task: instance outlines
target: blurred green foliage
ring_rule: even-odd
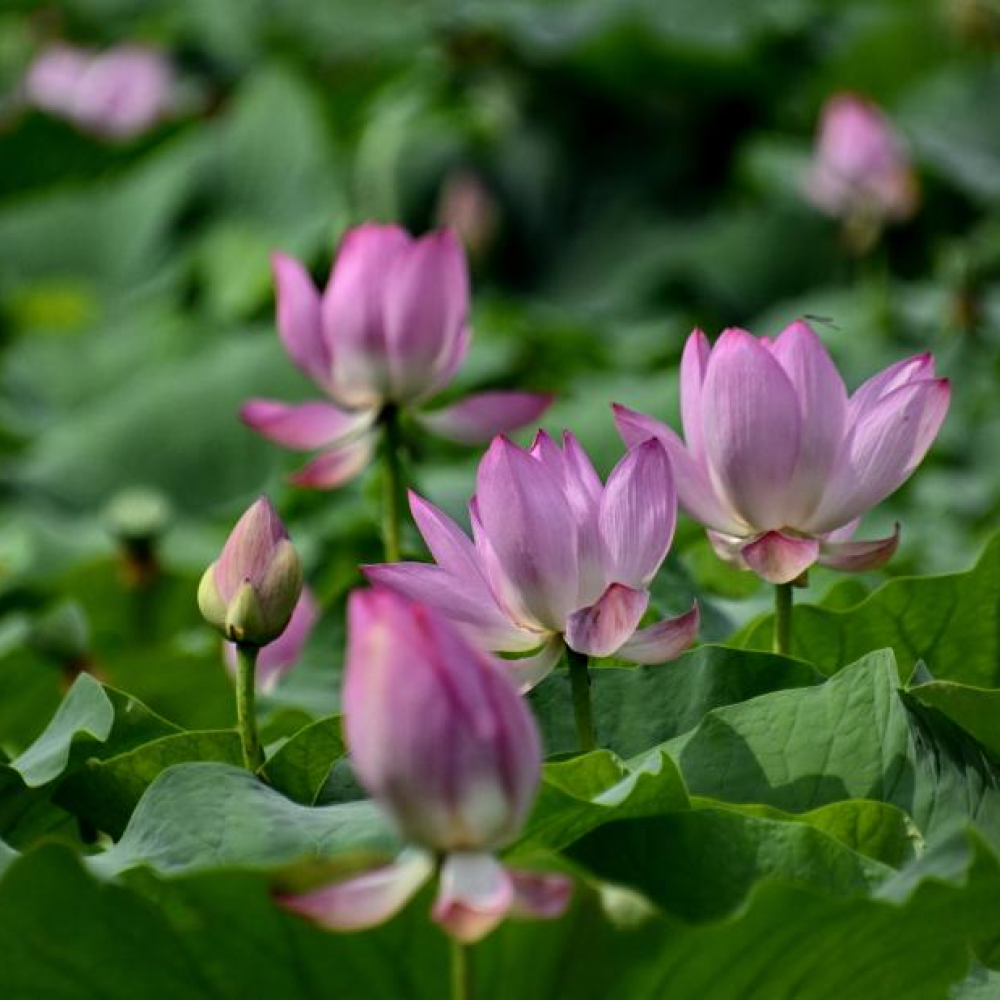
[[[240,402],[254,394],[304,400],[314,392],[287,361],[274,332],[270,251],[294,252],[324,277],[343,229],[365,219],[396,220],[419,232],[448,218],[448,191],[471,177],[486,207],[472,246],[475,298],[473,349],[454,389],[513,385],[558,392],[546,428],[572,427],[605,473],[622,453],[608,405],[615,400],[677,424],[677,359],[691,327],[773,333],[799,315],[811,316],[851,387],[901,356],[930,349],[953,385],[952,413],[916,478],[869,517],[870,537],[903,523],[901,550],[885,571],[845,582],[820,569],[802,599],[818,605],[798,620],[797,651],[829,675],[876,646],[893,645],[905,673],[931,646],[947,658],[907,696],[894,694],[891,663],[875,660],[818,694],[808,665],[708,647],[662,673],[607,667],[594,689],[615,748],[624,754],[667,740],[683,766],[660,754],[676,815],[648,816],[642,778],[607,759],[548,774],[542,801],[579,838],[575,859],[650,894],[663,909],[655,928],[616,937],[587,890],[571,920],[543,931],[506,929],[484,949],[482,980],[511,953],[542,976],[517,995],[543,997],[559,954],[608,956],[601,975],[572,995],[596,997],[627,974],[635,996],[655,996],[667,967],[681,996],[741,997],[770,981],[774,997],[798,997],[816,941],[826,941],[828,963],[868,996],[940,996],[963,972],[969,927],[996,918],[996,859],[976,839],[944,841],[905,876],[907,796],[880,771],[879,747],[841,747],[827,701],[852,694],[843,717],[864,729],[890,701],[899,757],[916,775],[922,810],[946,824],[996,812],[995,788],[970,739],[997,748],[985,696],[970,685],[996,682],[996,546],[971,575],[898,583],[859,604],[885,575],[965,571],[978,557],[1000,514],[1000,127],[1000,8],[995,0],[514,0],[7,0],[0,8],[0,755],[0,797],[0,833],[18,847],[46,838],[87,842],[65,808],[121,831],[144,789],[169,764],[106,865],[155,861],[175,843],[156,812],[174,793],[214,837],[216,789],[230,789],[250,848],[214,862],[256,865],[255,808],[232,771],[231,694],[216,639],[196,614],[194,587],[235,517],[259,491],[269,491],[290,527],[325,613],[301,664],[262,706],[265,736],[274,748],[272,782],[302,806],[274,797],[275,819],[356,796],[335,724],[344,591],[358,582],[357,563],[379,559],[375,473],[337,493],[301,493],[284,478],[302,459],[258,439],[236,419]],[[384,957],[429,939],[420,922],[394,923],[351,952],[272,910],[256,875],[233,886],[200,871],[172,884],[141,874],[110,891],[55,848],[24,859],[0,892],[0,942],[17,918],[44,957],[51,912],[94,907],[83,929],[97,959],[117,943],[101,924],[183,944],[185,959],[172,965],[169,945],[116,968],[106,996],[169,995],[212,981],[213,996],[307,996],[314,981],[393,984]],[[837,226],[806,203],[801,186],[819,107],[833,91],[858,90],[882,105],[904,135],[921,177],[922,208],[861,260],[849,255]],[[179,112],[138,140],[105,143],[19,103],[19,82],[34,53],[55,38],[101,47],[136,38],[168,51],[182,82]],[[770,599],[753,578],[720,565],[697,527],[685,520],[653,597],[672,614],[701,599],[707,639],[726,640]],[[752,709],[766,698],[794,723],[800,710],[828,720],[826,785],[811,770],[785,786],[773,775],[754,775],[757,812],[712,769],[719,754],[768,730]],[[192,926],[247,928],[250,913],[269,924],[276,961],[246,976],[274,977],[270,993],[248,993],[193,941]],[[758,857],[752,878],[685,895],[651,843],[696,867],[697,844],[717,836]],[[477,453],[423,439],[414,443],[416,486],[458,517],[470,492]],[[781,986],[740,965],[712,981],[720,947],[764,954],[769,946],[805,956]],[[115,512],[134,487],[150,490],[164,520],[141,552]],[[67,780],[21,790],[15,758],[41,734],[61,702],[70,719],[33,745]],[[641,878],[608,849],[597,798],[621,791],[630,856],[648,861]],[[549,681],[533,698],[551,749],[566,745],[564,689]],[[438,996],[444,949],[434,938],[424,964],[409,967],[408,996]],[[991,996],[998,976],[981,968],[956,996]],[[151,730],[138,749],[116,720],[128,708]],[[10,962],[2,982],[13,991],[32,981],[33,965]],[[942,747],[943,771],[929,777],[914,746]],[[680,777],[696,792],[718,796],[690,812]],[[366,844],[365,805],[344,836]],[[857,759],[870,749],[871,788],[857,779]],[[800,915],[772,945],[776,913]],[[968,629],[954,624],[947,602],[964,602]],[[957,788],[954,816],[933,797]],[[821,904],[831,881],[852,893]],[[79,692],[83,670],[108,683]],[[780,808],[814,809],[793,826]],[[763,870],[782,885],[751,891]],[[766,622],[740,634],[759,647]]]

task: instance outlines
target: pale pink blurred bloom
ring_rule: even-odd
[[[41,109],[68,119],[83,130],[113,138],[127,139],[145,132],[166,115],[173,101],[174,77],[170,64],[163,54],[153,49],[133,44],[123,45],[98,53],[58,43],[40,53],[27,71],[24,82],[24,95],[27,101]]]
[[[874,221],[907,219],[917,208],[918,188],[913,168],[901,141],[890,123],[878,107],[859,96],[843,93],[831,97],[822,111],[812,164],[806,179],[806,192],[816,206],[830,215],[848,220],[858,217]]]
[[[469,348],[469,282],[465,255],[451,231],[438,231],[414,240],[399,226],[367,224],[351,229],[344,237],[325,291],[319,292],[300,262],[279,253],[272,257],[277,287],[277,330],[291,359],[331,401],[290,404],[264,399],[250,400],[241,410],[242,419],[260,434],[288,448],[305,451],[320,450],[320,454],[292,477],[297,486],[328,489],[338,487],[363,471],[373,456],[380,414],[388,405],[405,409],[429,432],[463,443],[477,443],[535,420],[552,401],[549,395],[517,391],[487,391],[471,395],[446,408],[426,413],[423,406],[451,382]]]
[[[497,229],[497,210],[495,200],[482,178],[477,173],[467,170],[457,170],[447,176],[440,192],[437,213],[439,224],[444,228],[454,230],[474,258],[483,253],[492,241]]]
[[[816,562],[842,571],[875,568],[891,558],[898,542],[898,528],[892,536],[871,542],[849,541],[861,516],[901,486],[921,462],[945,418],[950,396],[949,380],[935,376],[933,358],[927,353],[900,362],[873,376],[850,396],[826,349],[808,324],[798,319],[772,341],[735,328],[724,331],[713,349],[700,329],[691,333],[681,362],[681,407],[685,441],[659,421],[616,405],[615,421],[627,446],[655,435],[668,450],[681,506],[706,528],[719,555],[775,584],[794,581]]]
[[[318,619],[319,611],[316,601],[309,587],[304,587],[286,628],[279,637],[259,650],[256,663],[255,682],[258,690],[265,693],[273,691],[282,678],[299,662],[304,647]],[[235,678],[238,670],[237,648],[234,643],[224,642],[224,661],[231,675]]]
[[[363,567],[368,579],[436,607],[458,624],[483,648],[506,653],[539,652],[504,662],[525,691],[553,670],[566,647],[595,658],[613,655],[636,663],[661,663],[679,656],[693,641],[699,624],[697,607],[676,618],[638,628],[650,602],[649,587],[671,544],[676,518],[676,500],[667,452],[650,434],[631,449],[603,484],[574,435],[566,431],[562,448],[540,431],[531,450],[525,451],[501,436],[494,440],[479,466],[476,494],[470,505],[474,542],[448,516],[414,493],[410,495],[411,512],[437,564],[409,562]]]
[[[437,613],[389,591],[379,589],[352,593],[349,603],[349,638],[343,697],[346,735],[358,779],[392,819],[407,847],[391,864],[310,892],[277,897],[281,904],[333,930],[353,930],[373,926],[394,916],[433,875],[439,860],[438,894],[431,915],[452,937],[469,942],[480,939],[508,916],[557,917],[568,903],[572,884],[562,875],[512,871],[494,856],[518,836],[537,793],[541,763],[540,741],[533,717],[498,661],[470,645],[454,626]]]

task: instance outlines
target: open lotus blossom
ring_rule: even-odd
[[[813,161],[806,179],[806,192],[815,205],[828,214],[841,218],[859,216],[875,220],[909,218],[917,206],[918,189],[915,176],[902,144],[882,112],[872,103],[856,95],[844,93],[831,97],[822,111]]]
[[[218,559],[207,568],[199,584],[198,601],[203,617],[220,631],[228,641],[248,646],[264,647],[273,642],[284,632],[299,601],[302,585],[301,562],[284,526],[267,497],[260,497],[241,517],[231,532]]]
[[[346,737],[359,781],[391,817],[407,847],[393,863],[309,892],[277,897],[283,905],[333,930],[359,930],[389,920],[439,870],[438,889],[431,916],[451,935],[462,942],[477,941],[508,916],[554,918],[565,909],[573,887],[565,876],[507,869],[494,855],[518,836],[537,792],[541,763],[540,739],[530,712],[498,661],[473,647],[452,624],[437,613],[387,590],[353,592],[348,608],[348,649],[343,696]]]
[[[676,618],[638,629],[650,601],[649,585],[669,550],[676,521],[676,501],[667,451],[654,439],[640,441],[622,458],[604,486],[576,438],[566,431],[562,448],[541,431],[528,452],[503,437],[495,438],[479,466],[476,493],[470,505],[474,543],[448,516],[414,493],[410,495],[411,512],[437,565],[411,562],[364,567],[368,578],[442,610],[484,648],[507,653],[539,652],[506,662],[525,690],[538,683],[557,664],[565,646],[591,657],[617,656],[638,663],[661,663],[680,655],[695,638],[699,617],[697,607]]]
[[[423,406],[453,380],[469,346],[469,282],[466,258],[454,233],[442,229],[415,240],[396,225],[365,224],[347,231],[325,290],[321,295],[300,263],[279,252],[272,257],[277,287],[277,319],[279,334],[292,360],[331,401],[290,404],[261,398],[247,402],[240,413],[244,422],[265,437],[292,449],[321,453],[292,477],[298,486],[333,489],[359,474],[372,459],[379,417],[390,408],[410,410],[425,430],[461,443],[479,443],[535,420],[552,401],[549,395],[517,391],[489,391],[473,394],[446,408],[424,413]]]
[[[317,621],[319,612],[315,598],[309,587],[304,586],[298,601],[285,629],[275,640],[260,648],[256,662],[255,681],[258,691],[265,693],[272,692],[284,676],[298,663],[305,645]],[[237,678],[238,664],[236,644],[227,641],[224,645],[224,659],[227,669],[233,678]]]
[[[892,536],[874,541],[850,541],[860,517],[899,487],[920,463],[940,428],[949,406],[949,382],[935,376],[933,359],[927,354],[906,359],[873,376],[849,397],[839,373],[815,332],[801,319],[788,326],[773,342],[737,328],[724,331],[713,349],[700,329],[691,333],[681,362],[681,405],[685,442],[663,423],[616,405],[616,423],[626,445],[656,436],[669,451],[681,506],[705,527],[718,554],[773,583],[793,582],[815,563],[846,571],[874,568],[889,560],[898,542],[898,527]]]
[[[112,138],[128,139],[145,132],[169,111],[174,99],[174,76],[169,62],[161,52],[136,44],[126,44],[98,53],[65,44],[56,44],[42,51],[29,67],[23,85],[25,99],[36,107],[67,119],[85,131]]]

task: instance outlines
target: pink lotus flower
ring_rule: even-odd
[[[908,218],[916,209],[918,192],[915,176],[903,147],[886,118],[875,105],[855,95],[845,93],[833,96],[824,107],[821,117],[813,162],[806,180],[806,193],[818,208],[835,217],[846,218],[857,216],[876,220]]]
[[[332,401],[291,405],[264,399],[250,400],[241,411],[242,419],[260,434],[288,448],[322,453],[292,477],[296,485],[333,489],[359,474],[372,459],[378,418],[388,405],[409,409],[426,430],[461,443],[478,443],[534,420],[552,402],[548,395],[524,392],[489,391],[472,395],[447,408],[423,413],[422,406],[451,382],[469,347],[469,284],[465,255],[451,231],[439,231],[415,240],[398,226],[366,224],[350,230],[344,238],[326,290],[321,295],[300,263],[280,253],[274,255],[279,333],[292,360]]]
[[[433,875],[439,859],[441,876],[431,916],[452,936],[464,942],[477,941],[509,915],[558,917],[568,902],[572,884],[564,876],[507,870],[494,853],[511,843],[522,828],[538,789],[541,761],[540,742],[534,720],[498,661],[471,646],[446,619],[387,590],[352,593],[349,603],[349,639],[343,698],[347,738],[358,779],[393,819],[408,847],[392,864],[305,894],[279,896],[281,904],[333,930],[352,930],[373,926],[392,917]]]
[[[280,681],[298,662],[319,615],[319,610],[311,590],[307,586],[302,589],[300,597],[285,629],[278,638],[260,648],[256,662],[255,681],[258,691],[266,693],[273,691]],[[237,677],[238,664],[236,644],[230,642],[224,642],[224,661],[231,676]]]
[[[148,131],[169,109],[173,99],[174,79],[170,64],[162,54],[152,49],[133,44],[118,46],[101,54],[59,43],[40,53],[28,69],[23,86],[26,99],[38,108],[64,117],[82,129],[105,137],[127,139]]]
[[[773,342],[739,329],[725,330],[713,349],[699,329],[688,338],[681,364],[681,408],[686,444],[663,423],[616,405],[616,423],[626,445],[656,436],[668,450],[682,507],[705,527],[718,554],[773,583],[793,582],[815,562],[843,571],[875,568],[890,558],[898,543],[898,529],[891,537],[869,542],[849,541],[861,516],[898,488],[921,462],[947,413],[950,391],[948,380],[936,377],[931,355],[922,355],[897,363],[868,380],[850,398],[833,363],[815,332],[801,319],[788,326]]]
[[[219,558],[208,567],[199,583],[198,602],[202,615],[230,641],[251,646],[263,647],[275,641],[287,626],[299,599],[302,587],[301,562],[282,522],[268,499],[261,496],[242,516],[227,539]]]
[[[475,540],[474,544],[449,517],[414,493],[409,496],[412,514],[437,564],[403,563],[363,567],[368,578],[442,610],[484,648],[511,654],[540,649],[539,653],[506,662],[526,691],[554,668],[566,646],[596,658],[613,654],[636,663],[660,663],[678,656],[692,643],[699,622],[696,606],[682,616],[638,629],[649,602],[649,585],[670,547],[676,519],[676,502],[668,455],[656,440],[638,440],[603,485],[576,437],[566,431],[562,449],[542,431],[528,452],[500,436],[494,440],[478,468],[477,491],[470,505]]]

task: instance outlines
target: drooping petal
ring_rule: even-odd
[[[853,572],[876,569],[887,563],[898,547],[900,529],[898,522],[892,535],[881,539],[866,541],[825,542],[821,544],[818,562],[832,569]]]
[[[472,943],[481,939],[492,930],[504,919],[514,903],[514,885],[508,870],[490,853],[450,853],[446,858],[441,869],[438,895],[433,906],[432,916],[453,938],[464,943]]]
[[[609,656],[621,647],[634,633],[649,604],[649,591],[634,589],[618,582],[610,585],[598,601],[593,605],[575,612],[567,619],[565,636],[567,644],[577,652],[596,657]]]
[[[780,584],[792,582],[817,561],[819,553],[819,542],[814,538],[794,537],[778,531],[769,531],[742,548],[742,557],[750,569],[769,583]]]
[[[320,295],[304,267],[292,257],[277,252],[272,255],[272,265],[276,286],[277,324],[279,335],[287,352],[297,367],[321,387],[328,389],[332,378],[332,356],[323,335]]]
[[[462,628],[466,634],[485,649],[506,652],[520,652],[535,649],[542,640],[541,634],[521,628],[504,615],[490,591],[481,580],[456,575],[441,567],[425,563],[404,562],[391,564],[362,566],[362,570],[369,581],[435,608]]]
[[[777,337],[771,351],[791,381],[798,399],[801,419],[801,431],[799,452],[789,491],[790,503],[785,523],[792,526],[802,523],[820,501],[846,432],[847,393],[839,373],[819,338],[807,323],[797,319]]]
[[[711,349],[708,340],[703,331],[695,329],[688,338],[682,356],[680,370],[680,388],[682,424],[687,448],[696,463],[700,465],[704,462],[703,427],[702,408],[702,389],[708,365]]]
[[[660,664],[675,659],[688,649],[697,636],[700,620],[700,613],[696,603],[688,612],[671,619],[667,619],[637,631],[618,651],[618,656],[629,661],[642,664]]]
[[[508,870],[514,889],[514,901],[510,912],[511,916],[532,919],[555,919],[562,915],[569,903],[573,892],[573,881],[567,876],[556,873],[546,873],[518,870]]]
[[[332,489],[342,486],[361,473],[370,463],[374,454],[375,436],[371,434],[364,434],[343,444],[334,445],[289,477],[290,482],[300,487],[318,489]]]
[[[729,534],[747,534],[747,525],[729,509],[724,499],[719,496],[704,470],[691,456],[682,442],[671,429],[659,421],[617,404],[613,404],[614,418],[619,432],[626,446],[631,448],[650,438],[655,438],[663,444],[669,456],[673,479],[681,504],[690,515],[704,525]]]
[[[732,329],[725,331],[713,349],[703,387],[702,405],[706,455],[712,476],[733,509],[758,530],[782,527],[786,522],[790,486],[800,451],[801,425],[798,400],[792,382],[770,351],[747,331]]]
[[[935,378],[934,359],[930,353],[924,353],[903,360],[888,367],[863,383],[850,397],[849,406],[848,425],[853,426],[869,410],[890,392],[910,383]]]
[[[392,816],[403,838],[439,853],[455,851],[491,851],[507,845],[520,831],[537,791],[541,759],[540,741],[532,715],[514,686],[504,664],[467,641],[452,623],[435,611],[383,588],[351,593],[348,605],[348,644],[343,697],[345,728],[355,772],[365,788]]]
[[[677,501],[667,452],[658,439],[650,439],[630,449],[613,470],[604,489],[599,506],[598,526],[605,554],[605,569],[608,579],[638,588],[647,587],[666,556],[675,529]]]
[[[509,584],[516,590],[514,595],[540,623],[555,630],[561,630],[568,614],[574,609],[577,597],[577,537],[574,520],[560,483],[550,470],[503,437],[497,437],[491,445],[478,468],[476,497],[480,522],[491,547],[486,553],[487,569],[495,593],[503,600],[501,590]],[[503,574],[493,574],[493,558],[498,564]]]
[[[947,412],[950,398],[950,386],[945,378],[908,383],[890,392],[865,412],[848,434],[820,506],[804,528],[817,533],[831,531],[860,516],[902,485],[921,461],[935,438]]]
[[[334,396],[345,406],[374,407],[386,398],[390,385],[385,336],[385,305],[387,289],[392,281],[399,258],[412,243],[408,234],[398,226],[368,223],[349,230],[342,240],[321,306],[324,336],[335,359]]]
[[[305,917],[328,930],[355,931],[373,927],[385,922],[399,912],[433,874],[434,860],[428,852],[411,848],[402,853],[393,863],[331,885],[303,893],[275,895],[275,900],[284,908]]]
[[[324,447],[350,435],[356,434],[370,426],[374,421],[374,411],[347,412],[327,403],[312,401],[300,404],[288,404],[266,399],[251,399],[240,409],[241,420],[264,437],[288,448],[299,450],[311,450]]]
[[[463,444],[478,444],[489,440],[497,434],[510,432],[533,422],[550,406],[553,398],[551,394],[516,391],[492,390],[471,394],[453,405],[428,413],[417,413],[417,421],[429,431],[441,437]]]
[[[404,402],[422,396],[433,383],[442,357],[450,354],[451,345],[460,337],[466,325],[469,309],[469,287],[468,268],[462,247],[452,232],[443,229],[411,242],[396,258],[391,278],[386,283],[384,305],[384,330],[393,400]]]
[[[531,655],[503,661],[522,695],[533,688],[555,668],[562,656],[565,646],[562,636],[555,634],[545,643],[538,652]]]

